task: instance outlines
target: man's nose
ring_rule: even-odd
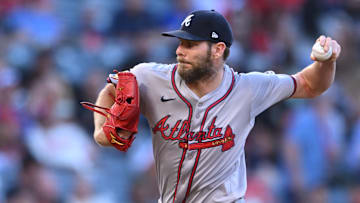
[[[179,56],[184,56],[184,51],[181,44],[179,44],[176,50],[176,55]]]

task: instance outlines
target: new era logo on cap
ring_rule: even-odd
[[[218,34],[216,32],[212,32],[211,38],[212,37],[214,39],[215,39],[219,38]]]
[[[197,41],[208,41],[217,43],[218,42],[224,42],[228,48],[231,46],[233,40],[231,27],[227,21],[224,16],[214,10],[200,10],[193,12],[184,19],[181,24],[181,28],[178,30],[167,32],[162,33],[162,35],[172,37],[176,37],[181,39]]]

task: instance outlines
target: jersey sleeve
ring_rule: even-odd
[[[295,78],[289,75],[283,74],[274,74],[273,72],[265,73],[254,72],[248,74],[248,79],[250,83],[250,87],[252,90],[253,95],[251,109],[253,116],[257,116],[262,112],[276,103],[282,100],[290,97],[294,93],[296,89],[296,85]]]
[[[169,73],[170,67],[173,67],[169,64],[147,63],[141,63],[137,65],[130,69],[130,72],[134,74],[136,77],[139,88],[140,96],[140,109],[141,113],[147,117],[148,108],[150,108],[149,102],[153,96],[153,91],[157,89],[161,84],[160,85],[161,78],[165,78],[168,77]]]
[[[149,82],[146,76],[151,68],[151,64],[147,63],[141,63],[137,65],[130,69],[130,72],[134,74],[136,77],[137,82],[138,84],[140,96],[140,110],[143,115],[147,114],[146,113],[146,104],[145,100],[146,96],[146,90],[149,83]]]

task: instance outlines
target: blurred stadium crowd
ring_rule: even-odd
[[[114,68],[124,70],[142,62],[174,63],[177,40],[160,37],[161,32],[179,27],[182,20],[190,12],[197,9],[215,9],[225,15],[232,24],[235,40],[227,63],[240,72],[273,70],[278,73],[294,74],[310,63],[311,46],[320,34],[326,34],[337,40],[343,49],[339,60],[335,84],[321,97],[310,100],[289,100],[279,103],[259,116],[256,124],[247,141],[246,151],[248,175],[247,203],[303,202],[314,203],[329,202],[350,203],[360,203],[360,0],[147,0],[0,0],[0,202],[17,203],[69,203],[157,202],[158,194],[153,164],[151,137],[146,121],[142,118],[138,135],[131,149],[125,154],[110,148],[98,147],[92,139],[93,123],[91,112],[80,107],[79,101],[95,101],[99,91],[105,84],[105,78]]]

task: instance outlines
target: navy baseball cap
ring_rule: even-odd
[[[193,12],[185,18],[181,24],[181,28],[178,30],[166,32],[161,33],[163,36],[174,37],[187,40],[200,41],[208,41],[217,43],[218,42],[224,42],[228,48],[230,47],[233,41],[233,37],[231,28],[228,22],[224,16],[214,10],[200,10]]]

